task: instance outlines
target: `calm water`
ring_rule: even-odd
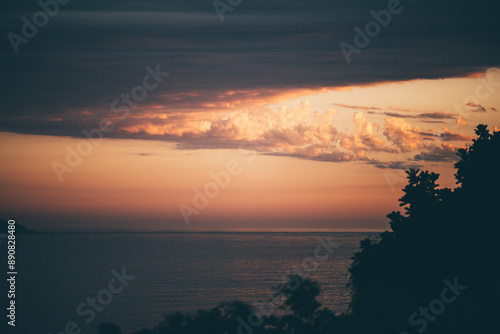
[[[162,314],[173,311],[186,311],[211,308],[220,302],[238,299],[249,302],[256,302],[268,299],[272,288],[278,284],[284,273],[300,265],[305,258],[312,256],[315,248],[318,244],[316,238],[329,236],[340,245],[328,259],[320,264],[311,277],[320,283],[322,290],[321,301],[324,305],[338,312],[345,311],[348,305],[349,296],[346,286],[350,259],[359,247],[359,241],[368,236],[376,236],[378,233],[180,233],[158,234],[58,234],[18,235],[17,333],[60,333],[68,321],[75,321],[85,333],[97,333],[96,326],[101,322],[112,321],[121,326],[124,334],[155,325],[162,320]],[[126,268],[126,273],[136,276],[121,293],[113,295],[113,300],[88,324],[76,312],[76,307],[90,297],[95,298],[98,291],[106,287],[113,276],[111,270],[121,271],[122,266]]]

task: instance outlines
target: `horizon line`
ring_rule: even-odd
[[[380,233],[388,230],[386,229],[373,229],[353,228],[349,229],[327,228],[314,228],[310,229],[302,228],[243,228],[237,229],[232,228],[228,229],[189,229],[155,230],[80,230],[63,229],[51,230],[34,230],[35,233],[66,234],[154,234],[199,233],[322,233],[326,232],[339,233]]]

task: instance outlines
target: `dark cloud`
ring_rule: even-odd
[[[418,115],[419,118],[423,118],[440,119],[455,119],[456,115],[451,113],[437,112],[434,112],[430,113],[423,113]]]
[[[382,161],[374,159],[370,159],[366,161],[364,161],[368,164],[380,169],[395,169],[406,170],[412,168],[416,169],[418,168],[422,168],[423,166],[419,164],[414,162],[402,161]]]
[[[443,141],[470,141],[474,138],[471,136],[469,136],[458,133],[454,133],[454,132],[448,129],[445,129],[445,131],[439,135]]]
[[[156,90],[150,92],[143,105],[147,107],[166,102],[164,98],[195,92],[214,96],[229,90],[308,88],[331,86],[364,85],[384,81],[397,81],[421,78],[432,79],[465,75],[499,65],[500,35],[491,32],[500,31],[497,1],[460,1],[443,0],[438,3],[427,0],[402,2],[404,9],[360,54],[354,54],[352,64],[347,64],[339,47],[339,42],[353,43],[355,25],[362,27],[371,20],[370,11],[385,9],[388,1],[348,0],[288,1],[244,1],[220,22],[210,0],[72,1],[60,7],[60,12],[27,43],[19,46],[20,52],[15,54],[7,37],[10,32],[21,34],[22,16],[30,18],[40,9],[37,1],[5,0],[0,15],[0,30],[2,37],[0,56],[2,107],[0,119],[2,130],[29,133],[78,136],[88,116],[77,114],[82,111],[101,112],[108,111],[111,101],[142,82],[146,66],[161,64],[161,68],[172,73]],[[197,99],[186,100],[186,112],[190,112]],[[48,121],[59,118],[64,121]]]
[[[427,137],[436,137],[440,136],[434,131],[428,130],[421,130],[423,131],[418,131],[417,133],[422,136]]]
[[[439,124],[444,124],[447,123],[443,121],[431,120],[422,120],[420,121],[424,123]]]
[[[479,104],[475,104],[471,102],[466,104],[465,105],[471,108],[469,110],[473,112],[486,112],[486,108]]]
[[[440,144],[442,145],[437,145],[433,144],[429,145],[427,149],[418,154],[414,158],[414,160],[419,161],[446,162],[447,161],[457,161],[458,159],[457,153],[457,149],[451,145],[444,143]]]
[[[375,107],[360,106],[354,105],[349,105],[336,103],[332,103],[332,105],[338,106],[351,109],[366,110],[370,110],[367,112],[371,114],[373,113],[377,113],[372,111],[373,110],[382,110],[382,109]]]
[[[387,116],[392,117],[404,118],[419,119],[423,122],[430,123],[442,123],[438,120],[442,120],[455,119],[456,115],[452,113],[436,112],[425,113],[411,114],[405,114],[393,112],[382,112],[368,111],[367,114],[378,114]],[[415,112],[408,109],[403,109],[404,111],[408,111]],[[390,109],[396,109],[395,107]]]
[[[284,153],[276,152],[262,153],[264,155],[300,158],[302,159],[318,161],[329,162],[336,162],[353,161],[357,158],[351,153],[345,153],[340,151],[326,154],[314,155],[312,156],[305,153]]]

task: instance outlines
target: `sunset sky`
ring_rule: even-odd
[[[222,23],[211,1],[75,1],[62,5],[30,41],[13,46],[9,37],[3,38],[1,53],[2,109],[0,116],[0,218],[16,217],[18,222],[36,230],[143,230],[300,228],[305,229],[387,229],[386,213],[400,209],[397,201],[405,184],[404,169],[412,167],[440,172],[440,186],[455,187],[453,164],[457,149],[470,144],[477,124],[487,124],[491,130],[500,128],[500,23],[497,10],[484,10],[494,2],[401,1],[399,13],[347,62],[339,45],[343,42],[356,45],[354,27],[363,27],[374,18],[370,11],[387,10],[389,1],[244,1],[223,14]],[[30,19],[40,8],[36,1],[10,1],[0,15],[3,37],[12,32],[22,37],[23,15]],[[219,175],[228,184],[217,185],[213,175]]]

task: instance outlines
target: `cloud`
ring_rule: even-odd
[[[398,147],[401,152],[406,152],[420,148],[423,144],[423,139],[421,135],[421,129],[417,127],[412,127],[411,124],[400,118],[393,117],[389,117],[384,119],[385,120],[384,129],[384,134],[388,140]]]
[[[105,1],[90,0],[72,3],[66,7],[28,43],[20,45],[20,52],[17,56],[5,36],[10,32],[21,34],[21,18],[40,9],[36,1],[8,1],[2,8],[0,19],[5,51],[0,54],[0,70],[2,74],[3,115],[19,117],[17,124],[8,123],[10,129],[22,132],[62,134],[69,131],[63,126],[47,129],[26,127],[21,118],[44,114],[63,118],[70,112],[84,110],[105,110],[116,96],[128,92],[141,80],[145,66],[159,64],[172,74],[168,80],[148,96],[147,103],[153,105],[168,96],[172,102],[178,96],[187,97],[182,101],[189,103],[187,95],[193,92],[208,96],[215,96],[229,90],[243,91],[361,86],[384,82],[397,82],[418,79],[438,79],[450,77],[478,77],[477,73],[497,64],[500,44],[485,37],[492,31],[500,31],[500,23],[494,11],[483,10],[491,4],[486,1],[467,1],[459,6],[450,0],[442,0],[438,8],[431,3],[412,4],[413,10],[404,13],[376,38],[376,47],[364,49],[362,53],[353,55],[353,63],[348,66],[338,45],[343,41],[353,43],[354,27],[366,21],[371,10],[378,10],[372,1],[333,1],[324,0],[309,2],[295,0],[272,3],[262,0],[255,0],[226,13],[224,23],[220,22],[211,2],[206,0],[176,1],[147,0],[139,1]],[[456,21],[470,17],[464,25],[456,26]],[[419,30],[415,31],[414,22],[422,22]],[[440,20],[433,19],[428,12],[433,12]],[[440,62],[441,59],[454,59],[454,62]],[[436,50],[435,45],[447,46]],[[405,43],[401,43],[401,36],[405,36]],[[479,57],[476,50],[484,50]],[[208,110],[214,106],[204,105]]]
[[[469,136],[457,133],[455,133],[451,130],[446,127],[442,128],[444,132],[439,135],[443,141],[469,141],[473,139],[473,136]]]
[[[389,107],[390,109],[397,110],[406,111],[414,113],[414,114],[405,114],[393,112],[381,112],[369,111],[366,113],[372,114],[376,114],[383,115],[391,117],[403,118],[408,119],[418,119],[423,122],[430,123],[440,123],[440,121],[434,121],[437,120],[445,120],[454,119],[456,115],[452,113],[438,112],[419,113],[415,114],[415,111],[409,109],[405,109]]]
[[[210,111],[187,113],[168,114],[163,117],[143,117],[134,117],[124,120],[117,131],[119,136],[172,141],[178,143],[177,148],[186,150],[197,149],[242,149],[253,150],[261,154],[276,156],[292,157],[311,160],[335,162],[360,160],[380,168],[396,168],[396,162],[375,160],[372,156],[382,153],[410,152],[424,148],[433,148],[425,142],[431,140],[454,141],[469,140],[471,137],[456,133],[444,126],[441,133],[434,129],[423,129],[413,126],[402,118],[386,117],[383,125],[373,122],[362,112],[354,112],[352,121],[355,127],[354,133],[341,132],[334,125],[337,112],[332,108],[323,112],[313,111],[308,101],[302,101],[299,106],[291,107],[284,105],[274,111],[266,107],[240,109],[232,112]],[[432,159],[441,159],[448,146],[420,153],[417,158],[427,155]],[[416,165],[410,162],[409,166]]]
[[[356,131],[353,136],[343,135],[340,144],[344,148],[352,151],[360,158],[365,158],[368,152],[394,152],[394,150],[388,147],[384,141],[377,136],[379,125],[371,122],[366,118],[362,112],[356,112],[353,116],[353,122],[356,127]]]
[[[368,110],[383,110],[377,107],[369,107],[365,106],[349,105],[336,103],[332,103],[332,105],[334,105],[342,107],[351,109]]]
[[[131,118],[124,121],[118,131],[120,135],[129,136],[140,136],[141,138],[160,139],[178,142],[178,149],[200,149],[241,148],[255,150],[262,153],[274,155],[298,157],[326,161],[342,161],[353,160],[351,152],[342,152],[338,150],[339,133],[333,125],[336,112],[333,108],[321,113],[313,111],[308,101],[303,101],[300,106],[294,107],[283,106],[275,111],[265,107],[242,109],[231,112],[220,112],[210,111],[191,113],[170,114],[165,117]]]
[[[475,104],[471,102],[467,103],[464,105],[470,107],[469,110],[473,112],[486,112],[486,108],[479,104]]]
[[[279,156],[284,157],[291,157],[304,159],[309,160],[328,162],[338,162],[353,161],[357,160],[357,157],[351,153],[347,152],[342,152],[338,151],[329,153],[314,154],[314,152],[301,151],[303,152],[298,151],[298,152],[289,153],[275,152],[267,153],[263,153],[263,155]]]
[[[437,124],[442,124],[447,123],[443,121],[433,120],[421,120],[420,122],[424,123]]]
[[[404,170],[412,168],[416,169],[424,167],[422,165],[415,162],[409,161],[382,161],[374,159],[369,159],[371,160],[366,161],[367,164],[375,166],[376,168],[383,169],[395,169]]]
[[[426,150],[423,151],[415,156],[414,159],[417,161],[428,161],[439,162],[454,161],[458,160],[457,153],[456,155],[457,149],[450,144],[444,142],[439,145],[432,144],[426,147]]]
[[[418,115],[417,117],[420,118],[442,119],[454,119],[456,115],[451,113],[437,112],[434,112],[430,113],[423,113]]]
[[[467,124],[467,123],[464,118],[460,115],[459,116],[456,121],[457,126],[456,127],[457,129],[461,127],[462,126],[466,126]]]

